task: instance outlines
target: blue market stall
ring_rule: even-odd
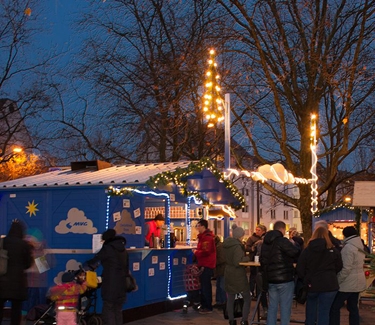
[[[373,223],[369,220],[368,216],[368,212],[364,209],[355,208],[348,204],[339,204],[337,205],[333,205],[324,209],[320,211],[318,216],[313,218],[313,229],[316,222],[320,220],[323,220],[327,222],[329,226],[329,229],[335,237],[341,240],[343,239],[342,231],[345,227],[350,226],[354,226],[358,229],[359,227],[361,237],[373,252]]]
[[[131,270],[139,285],[139,290],[130,294],[124,310],[158,303],[180,298],[185,294],[183,283],[183,272],[186,265],[191,262],[192,253],[190,248],[191,220],[201,218],[198,212],[202,203],[224,205],[240,208],[244,200],[232,183],[223,179],[221,174],[207,159],[199,162],[190,162],[186,161],[167,163],[114,166],[99,161],[79,162],[72,163],[70,168],[59,168],[46,173],[0,183],[0,234],[5,235],[13,219],[23,220],[28,228],[40,230],[47,245],[46,253],[54,257],[51,269],[47,271],[49,286],[57,282],[64,271],[78,269],[80,264],[92,257],[93,252],[100,249],[100,234],[108,228],[114,228],[117,233],[126,236],[129,253]],[[143,230],[146,221],[154,216],[158,211],[166,215],[166,236],[177,228],[180,241],[178,247],[159,249],[145,248]],[[101,312],[101,301],[96,308]]]

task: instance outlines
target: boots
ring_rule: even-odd
[[[240,323],[240,325],[249,325],[248,321],[246,320],[242,320]]]
[[[237,325],[237,320],[230,320],[229,323],[229,325]]]

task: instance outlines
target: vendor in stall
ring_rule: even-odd
[[[160,238],[163,235],[161,229],[165,222],[165,217],[161,214],[157,214],[153,220],[146,223],[145,222],[145,227],[144,231],[145,235],[145,246],[150,246],[150,240],[152,236]]]

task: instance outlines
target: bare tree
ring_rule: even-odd
[[[27,150],[36,147],[37,143],[31,140],[30,130],[33,126],[37,127],[37,119],[48,105],[49,99],[45,92],[48,87],[43,83],[48,72],[48,64],[50,57],[46,52],[42,58],[33,42],[34,37],[38,35],[41,26],[38,13],[40,8],[38,1],[3,0],[0,4],[0,162],[7,163],[13,156],[13,146],[20,146]]]
[[[96,108],[106,124],[101,126],[100,138],[91,133],[86,142],[91,152],[103,152],[111,160],[118,160],[134,162],[147,161],[175,161],[182,158],[198,159],[204,156],[217,156],[217,139],[207,127],[202,114],[202,90],[209,47],[217,45],[220,40],[219,26],[225,23],[211,1],[134,1],[116,0],[99,6],[93,1],[92,6],[96,6],[96,10],[84,16],[81,23],[81,28],[92,33],[86,41],[76,78],[82,78],[92,91],[90,93],[94,99]],[[82,123],[72,120],[63,122],[70,125],[67,129],[76,134],[83,132]],[[99,139],[113,139],[112,143],[106,141],[100,144]],[[81,111],[82,120],[87,111]]]
[[[311,159],[310,142],[310,114],[318,114],[319,143],[318,154],[320,164],[319,195],[327,196],[327,204],[334,203],[336,187],[344,180],[337,171],[355,154],[357,148],[367,143],[374,131],[374,103],[375,72],[373,44],[374,36],[375,2],[370,0],[352,1],[332,1],[328,0],[312,1],[278,1],[266,0],[258,1],[216,0],[226,10],[236,25],[237,41],[233,41],[229,50],[238,53],[238,71],[231,82],[234,92],[238,95],[236,109],[233,113],[251,145],[252,154],[262,163],[270,163],[280,161],[296,176],[310,178]],[[266,185],[267,189],[298,208],[301,213],[303,232],[308,239],[311,233],[310,188],[305,185],[299,185],[300,199],[295,199]],[[372,159],[365,168],[374,164]]]

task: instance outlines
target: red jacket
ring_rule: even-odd
[[[149,231],[146,235],[145,238],[146,242],[150,243],[150,239],[152,235],[153,233],[154,235],[154,237],[158,237],[160,238],[161,229],[156,227],[158,226],[157,225],[155,220],[153,220],[147,223],[149,227]]]
[[[198,241],[197,248],[195,252],[195,255],[197,259],[198,266],[202,267],[207,267],[213,269],[216,267],[216,248],[215,244],[214,235],[212,231],[207,228],[202,234],[198,234]]]

